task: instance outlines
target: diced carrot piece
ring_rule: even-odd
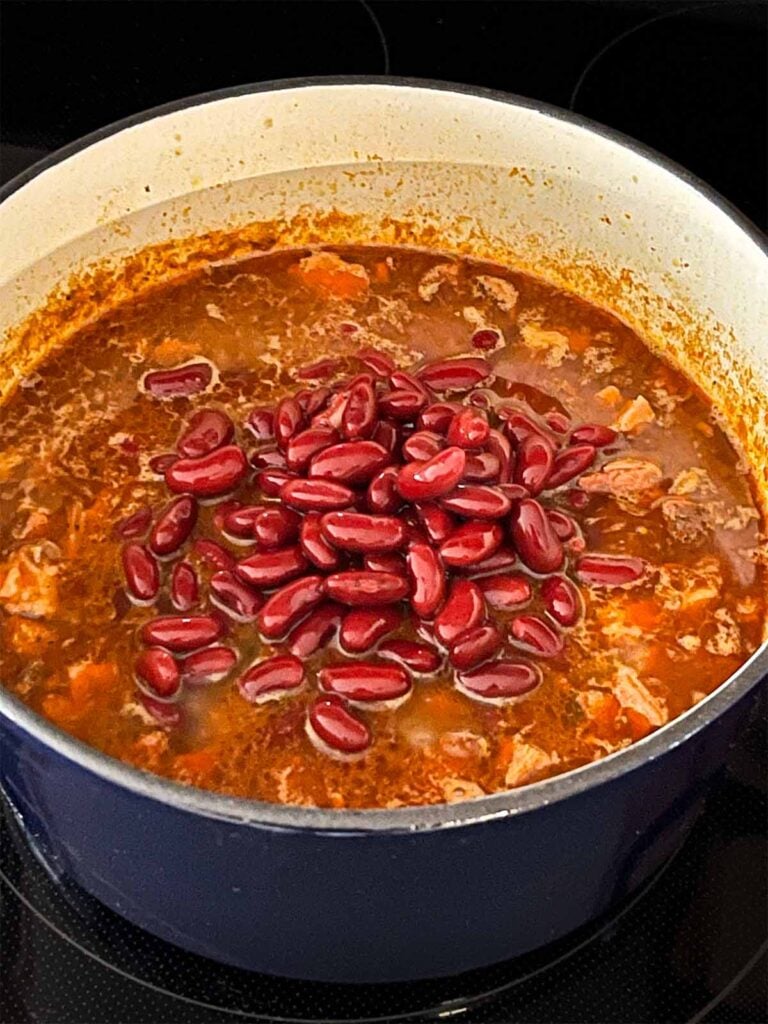
[[[174,760],[174,770],[192,777],[200,778],[209,774],[216,766],[218,762],[217,754],[211,749],[204,748],[199,750],[178,755]]]
[[[117,669],[113,663],[99,663],[86,662],[70,667],[70,695],[74,704],[81,707],[105,695],[117,679]]]
[[[590,344],[592,340],[592,336],[589,331],[582,329],[574,329],[567,332],[570,349],[577,354],[583,354]]]
[[[318,291],[324,292],[341,299],[358,297],[367,290],[369,283],[368,274],[361,265],[346,263],[333,253],[320,252],[307,257],[289,269],[290,273],[299,274],[303,284]]]
[[[384,261],[378,261],[374,266],[374,271],[373,275],[374,279],[377,283],[386,283],[389,281],[391,274],[389,265]]]
[[[652,598],[647,598],[628,603],[625,607],[625,619],[628,624],[637,626],[645,630],[652,630],[657,626],[660,613],[658,606]]]
[[[624,712],[630,731],[631,736],[633,740],[639,740],[651,732],[653,727],[645,715],[630,708],[625,708]]]

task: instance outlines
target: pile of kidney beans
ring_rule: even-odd
[[[155,456],[149,463],[175,497],[155,516],[145,507],[118,525],[127,592],[133,603],[153,604],[163,585],[177,614],[157,616],[142,626],[135,674],[144,706],[162,725],[181,721],[178,699],[184,688],[223,679],[238,666],[239,654],[225,642],[229,620],[249,624],[281,652],[239,670],[239,693],[255,704],[295,694],[307,685],[306,658],[332,642],[348,659],[317,671],[317,694],[307,709],[306,730],[317,747],[335,756],[359,756],[372,742],[370,728],[358,711],[394,708],[410,697],[414,676],[435,674],[448,658],[458,690],[476,700],[497,703],[518,699],[541,682],[537,661],[563,652],[565,632],[579,620],[583,603],[573,578],[592,586],[616,586],[639,580],[646,568],[641,558],[587,553],[577,524],[569,514],[547,504],[548,494],[575,481],[618,436],[612,429],[593,423],[571,429],[567,417],[555,410],[542,419],[518,402],[504,401],[486,389],[493,367],[481,356],[432,361],[412,373],[401,371],[385,353],[365,348],[356,356],[364,372],[326,387],[319,382],[341,365],[328,359],[298,373],[313,383],[269,408],[253,409],[244,425],[251,451],[235,439],[235,425],[226,413],[209,407],[192,413],[172,453]],[[200,362],[144,375],[142,389],[160,399],[203,392],[215,379],[210,364]],[[199,503],[215,503],[214,536],[203,536],[197,527]],[[418,639],[387,638],[410,618]],[[545,617],[523,612],[537,587]],[[210,572],[204,581],[184,554],[189,549]],[[222,538],[246,548],[238,561],[220,542]],[[584,492],[568,489],[572,507],[578,508]]]

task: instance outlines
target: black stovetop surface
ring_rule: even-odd
[[[394,74],[477,84],[551,102],[619,129],[662,151],[706,180],[761,227],[766,225],[768,6],[758,2],[492,2],[488,0],[315,0],[311,2],[6,2],[2,17],[0,175],[3,181],[48,152],[122,116],[183,96],[246,82],[321,74]],[[524,959],[447,980],[402,985],[346,987],[289,982],[228,969],[177,950],[137,930],[61,879],[53,878],[35,856],[6,804],[0,816],[0,1023],[5,1024],[191,1024],[246,1020],[333,1021],[459,1019],[471,1024],[673,1024],[763,1024],[768,1019],[767,948],[768,871],[766,853],[768,746],[764,700],[714,787],[705,811],[684,846],[643,892],[583,933]]]

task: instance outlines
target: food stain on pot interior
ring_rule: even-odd
[[[230,794],[318,806],[387,807],[460,799],[503,790],[589,763],[660,728],[726,680],[761,642],[765,617],[758,489],[704,394],[613,315],[518,269],[394,245],[317,250],[318,242],[341,239],[351,222],[340,216],[293,226],[308,244],[294,251],[270,251],[290,233],[273,225],[144,252],[120,270],[81,280],[18,331],[11,358],[43,359],[7,397],[0,416],[4,447],[0,462],[0,610],[6,686],[53,723],[107,753],[161,775]],[[393,244],[415,240],[396,223],[381,227]],[[746,411],[756,399],[747,381],[740,398]],[[441,242],[421,229],[420,246]]]

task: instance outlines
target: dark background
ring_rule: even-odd
[[[492,87],[571,108],[631,134],[681,162],[717,188],[762,227],[766,224],[766,125],[768,121],[766,62],[767,4],[734,0],[704,3],[642,2],[443,0],[200,0],[59,2],[7,0],[2,4],[2,111],[3,173],[6,179],[37,155],[129,114],[188,95],[237,84],[306,75],[358,73],[418,76]]]
[[[768,113],[768,6],[762,2],[707,2],[516,0],[219,0],[92,0],[5,0],[0,8],[0,179],[6,180],[47,153],[117,119],[184,96],[244,83],[308,75],[387,74],[447,80],[499,89],[566,107],[636,137],[705,179],[762,228],[768,223],[766,176]],[[672,1024],[763,1024],[768,1018],[766,991],[766,786],[768,755],[764,700],[728,762],[693,833],[669,866],[634,903],[554,955],[551,949],[528,960],[447,981],[352,992],[249,976],[194,959],[139,932],[87,898],[50,880],[10,821],[0,814],[0,1024],[188,1024],[248,1019],[431,1019],[447,1004],[467,1024]]]

